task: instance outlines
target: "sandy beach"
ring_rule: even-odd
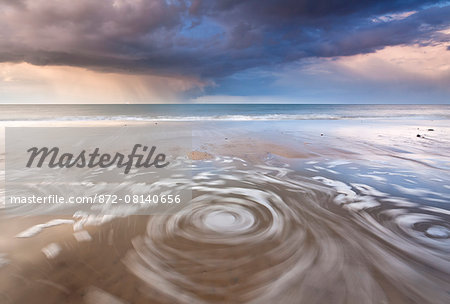
[[[105,0],[101,1],[23,0],[0,0],[0,304],[450,304],[450,0],[380,0],[376,1],[310,0],[247,1],[225,0]]]
[[[182,187],[193,189],[192,200],[181,210],[167,215],[91,216],[11,215],[3,216],[0,225],[0,251],[3,262],[0,267],[0,299],[6,303],[271,303],[275,301],[285,303],[321,303],[335,301],[342,303],[398,303],[413,302],[444,303],[448,298],[449,280],[448,261],[450,213],[443,202],[449,199],[448,172],[450,156],[443,148],[450,143],[447,122],[419,121],[398,123],[386,122],[330,121],[324,122],[206,122],[188,123],[192,137],[192,147],[182,153],[193,166],[192,179]],[[105,127],[117,127],[132,130],[148,125],[155,127],[183,123],[114,121],[110,122],[12,122],[3,126],[19,125]]]

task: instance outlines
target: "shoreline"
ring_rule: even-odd
[[[236,218],[243,217],[237,229],[248,229],[246,222],[277,226],[274,222],[277,218],[265,207],[261,210],[256,207],[227,211],[225,218],[216,215],[227,208],[224,204],[232,194],[232,202],[239,201],[243,196],[257,194],[245,204],[261,203],[268,204],[279,197],[286,210],[281,216],[298,212],[297,217],[306,216],[289,233],[301,239],[305,234],[303,224],[317,226],[306,234],[308,240],[300,253],[294,251],[301,261],[302,252],[327,249],[324,256],[343,264],[341,276],[354,275],[351,260],[338,260],[339,254],[352,254],[360,266],[368,262],[351,242],[342,245],[322,243],[325,239],[332,240],[350,234],[368,249],[379,244],[374,239],[387,237],[374,230],[360,234],[371,222],[362,220],[385,218],[384,212],[392,212],[393,221],[387,229],[398,226],[393,243],[402,242],[405,248],[413,248],[410,242],[446,242],[445,210],[437,207],[446,196],[446,188],[435,188],[446,181],[445,165],[450,158],[441,147],[447,146],[449,138],[448,129],[432,122],[419,126],[426,135],[423,139],[415,137],[417,127],[410,124],[402,126],[390,126],[383,123],[367,124],[353,132],[354,124],[335,122],[323,125],[312,122],[302,125],[295,122],[271,122],[231,123],[197,123],[192,130],[192,149],[185,154],[200,168],[214,167],[225,172],[209,179],[202,175],[192,183],[201,185],[200,189],[211,187],[211,202],[220,197],[217,209],[211,209],[212,220],[206,221],[204,229],[229,229],[229,211]],[[157,262],[158,255],[143,263],[139,259],[159,246],[147,248],[150,219],[157,221],[164,217],[131,215],[123,218],[116,218],[101,225],[88,225],[81,230],[88,233],[75,236],[74,224],[65,224],[44,229],[38,234],[30,238],[19,239],[14,236],[35,225],[44,224],[56,216],[39,216],[3,218],[0,224],[0,255],[7,263],[0,267],[0,298],[9,303],[22,303],[45,297],[40,303],[94,303],[92,299],[136,303],[169,303],[182,294],[168,295],[169,291],[161,287],[171,282],[171,274],[163,272],[165,281],[153,284],[144,278],[153,273],[144,267],[148,263]],[[207,267],[212,264],[202,265],[213,272],[203,278],[194,275],[190,280],[208,286],[208,282],[215,282],[225,290],[233,290],[246,274],[234,269],[231,277],[216,278],[214,272],[219,270]],[[384,297],[404,301],[409,299],[399,288],[389,286],[391,280],[386,273],[370,278],[370,291],[376,293],[376,283],[384,286]],[[218,290],[215,296],[205,291],[192,291],[181,284],[181,289],[199,300],[247,302],[242,300],[253,287],[242,287],[240,298],[226,297]],[[232,254],[257,255],[265,251],[275,250],[287,240],[281,244],[265,241],[258,250],[252,249],[241,252],[227,243],[224,247],[231,251],[220,256],[226,261]],[[188,252],[194,248],[191,239],[184,239],[179,235],[173,240],[160,239],[161,250],[171,248]],[[266,265],[265,259],[257,260],[259,264],[247,266],[249,273],[289,260],[281,249]],[[183,269],[197,264],[174,263],[168,256],[159,257],[179,275],[189,278]],[[295,204],[291,206],[293,195],[302,195],[302,205],[312,200],[311,210],[298,209]],[[196,240],[200,255],[218,250],[214,244],[203,244],[201,238]],[[132,128],[150,124],[119,124],[106,122],[101,126],[108,127]],[[268,286],[279,279],[278,274],[263,280]],[[401,222],[402,217],[415,212],[421,215],[414,218]],[[376,247],[387,252],[397,252],[398,247]],[[330,296],[342,294],[329,283]],[[229,178],[226,190],[217,180]],[[383,262],[383,256],[369,251],[373,258]],[[430,288],[439,288],[431,280],[422,286]],[[396,237],[406,231],[408,235],[407,242]],[[194,228],[187,226],[179,232],[190,233]],[[142,273],[135,267],[138,260],[143,264]],[[50,244],[57,244],[59,252],[52,252]],[[440,218],[434,221],[428,220],[427,213]],[[185,212],[178,216],[193,216],[196,212]],[[331,225],[328,231],[319,231],[323,225]],[[161,121],[155,127],[172,124]],[[249,216],[253,216],[261,216],[258,223]],[[193,217],[197,222],[208,217]],[[300,182],[299,188],[288,188]],[[308,270],[316,276],[315,267]],[[433,253],[433,258],[446,259]],[[430,261],[417,258],[417,263]],[[69,221],[74,218],[57,216]],[[64,126],[81,125],[73,122]],[[429,205],[421,207],[420,200]],[[315,297],[304,290],[310,299]],[[430,180],[428,184],[423,180],[428,176]],[[173,123],[183,128],[184,123]],[[420,230],[415,231],[415,220]],[[209,210],[207,204],[200,210]],[[319,283],[311,280],[312,287]],[[291,173],[300,175],[292,179]],[[446,275],[439,273],[439,280]],[[272,199],[264,202],[268,195]],[[291,219],[282,225],[296,220]]]

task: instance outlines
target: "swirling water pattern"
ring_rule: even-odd
[[[183,186],[194,190],[193,199],[186,207],[174,214],[151,216],[145,234],[133,240],[133,248],[124,259],[127,268],[149,286],[149,290],[156,290],[170,301],[181,303],[229,303],[238,302],[261,303],[410,303],[448,303],[450,287],[450,213],[443,209],[418,205],[405,199],[392,197],[367,185],[348,184],[323,177],[307,178],[284,166],[251,166],[240,159],[219,158],[214,162],[206,162],[200,167],[194,168],[194,177]]]

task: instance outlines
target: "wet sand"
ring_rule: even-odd
[[[291,303],[446,303],[450,284],[448,251],[449,212],[430,199],[448,200],[446,187],[408,194],[404,189],[423,189],[427,186],[417,176],[420,169],[431,179],[442,180],[435,187],[446,185],[449,154],[441,148],[448,144],[448,134],[441,135],[439,126],[433,126],[437,131],[418,140],[412,129],[410,134],[390,135],[383,139],[375,132],[357,140],[354,135],[338,129],[333,133],[321,130],[260,132],[258,127],[219,129],[209,132],[200,132],[194,128],[193,146],[186,156],[202,167],[195,171],[192,182],[185,187],[196,187],[192,206],[172,215],[130,216],[83,228],[93,239],[89,241],[77,241],[74,236],[74,225],[64,224],[46,228],[31,238],[16,238],[18,234],[37,224],[43,224],[56,217],[44,216],[1,218],[0,226],[0,251],[7,263],[0,267],[0,303]],[[47,258],[41,250],[52,243],[58,244],[61,250],[54,258]],[[398,193],[384,193],[390,183],[399,183]],[[402,184],[393,178],[405,174]],[[376,177],[368,187],[369,176]],[[407,188],[408,180],[416,183]],[[438,227],[438,233],[433,233],[432,227]]]
[[[131,303],[147,303],[139,291],[139,282],[133,275],[128,272],[122,262],[123,257],[131,247],[131,240],[137,235],[144,232],[148,217],[144,216],[131,216],[124,219],[118,219],[98,227],[88,227],[87,230],[92,237],[92,241],[86,242],[78,242],[73,236],[73,229],[71,225],[59,226],[45,231],[34,237],[25,239],[13,239],[9,243],[9,253],[10,263],[1,269],[0,297],[3,303],[89,303],[89,291],[94,287],[104,290],[124,299]],[[17,232],[33,223],[41,223],[45,221],[46,217],[33,217],[25,220],[14,219],[2,221],[2,228],[7,227],[6,231]],[[48,244],[49,240],[58,244],[62,247],[61,253],[54,258],[48,260],[40,250]],[[17,222],[21,222],[18,226]]]

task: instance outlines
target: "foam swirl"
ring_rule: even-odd
[[[339,300],[348,303],[372,303],[392,300],[442,303],[448,299],[450,262],[446,252],[449,242],[448,236],[436,228],[448,223],[448,215],[435,210],[419,213],[416,206],[404,207],[408,204],[393,203],[378,197],[387,194],[359,185],[345,187],[338,185],[347,192],[344,205],[335,202],[342,202],[342,192],[317,181],[300,177],[288,169],[265,166],[242,169],[235,159],[233,163],[211,168],[202,168],[186,186],[194,189],[194,198],[185,208],[174,214],[151,216],[148,224],[146,234],[133,240],[133,248],[124,260],[129,270],[170,301],[182,303],[219,303],[242,302],[267,303],[279,302],[288,303],[321,303]],[[437,237],[430,237],[433,231],[427,232],[432,226]],[[377,204],[366,204],[370,200]]]

